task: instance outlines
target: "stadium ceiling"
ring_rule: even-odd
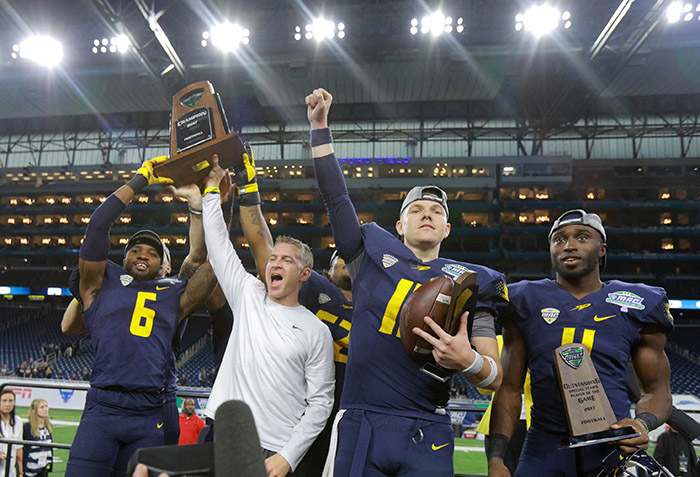
[[[693,21],[670,23],[665,19],[671,0],[561,0],[549,2],[570,15],[570,26],[538,38],[515,28],[516,16],[535,2],[504,0],[451,0],[440,3],[423,0],[355,0],[331,1],[242,0],[237,2],[208,0],[0,0],[0,91],[4,100],[0,112],[0,134],[46,129],[74,129],[139,127],[167,123],[172,94],[187,84],[207,78],[221,94],[233,127],[251,123],[275,123],[304,120],[303,97],[319,85],[335,94],[334,120],[453,118],[457,119],[514,118],[544,128],[596,115],[689,114],[700,113],[700,24],[697,0],[692,5]],[[50,35],[64,44],[61,64],[48,70],[18,56],[13,46],[32,34]],[[227,20],[248,30],[248,44],[240,43],[234,52],[224,53],[213,47],[212,27]],[[410,32],[412,18],[419,19],[438,9],[451,18],[454,31],[437,36]],[[335,36],[320,42],[306,40],[307,25],[320,16],[333,22]],[[129,45],[125,54],[109,54],[111,38],[125,39]],[[457,18],[462,18],[463,32],[457,33]],[[337,36],[342,22],[343,38]]]

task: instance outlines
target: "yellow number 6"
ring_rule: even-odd
[[[145,307],[146,300],[152,301],[156,301],[156,293],[150,292],[138,292],[137,298],[130,326],[130,331],[133,335],[146,338],[150,336],[152,330],[155,314],[155,310]],[[142,324],[142,318],[146,321]]]

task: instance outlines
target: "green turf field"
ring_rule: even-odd
[[[475,439],[464,439],[456,438],[455,443],[454,464],[456,473],[464,474],[469,473],[487,475],[487,464],[483,448],[483,441]],[[59,410],[53,409],[50,412],[50,418],[54,424],[53,441],[59,443],[72,443],[82,411]],[[68,456],[68,450],[54,450],[55,462],[52,477],[63,477]],[[17,407],[17,414],[25,420],[29,409]],[[652,442],[648,452],[653,455],[654,444]],[[59,424],[58,422],[74,423],[73,425]]]

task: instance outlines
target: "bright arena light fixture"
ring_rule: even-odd
[[[665,13],[666,19],[669,24],[678,23],[682,20],[684,22],[690,22],[695,19],[700,20],[700,3],[696,4],[692,3],[685,3],[679,0],[677,0],[672,2],[667,8]]]
[[[28,38],[17,45],[13,45],[13,50],[12,57],[16,59],[19,58],[26,59],[47,67],[53,67],[59,64],[63,56],[63,50],[62,43],[50,37],[41,35]]]
[[[210,44],[225,52],[235,52],[240,44],[247,45],[249,44],[250,31],[242,26],[225,22],[212,27],[210,31],[206,31],[202,33],[202,39],[200,43],[202,47],[206,47]]]
[[[92,52],[95,54],[100,53],[119,53],[123,54],[127,52],[131,44],[128,38],[124,35],[119,35],[110,39],[106,38],[100,39],[97,38],[93,40]]]
[[[324,40],[335,38],[342,39],[346,36],[346,25],[342,22],[336,23],[333,21],[322,18],[316,18],[310,24],[306,24],[302,31],[302,27],[298,25],[295,28],[294,39],[301,42],[302,38],[309,40],[315,39],[318,43]]]
[[[428,15],[423,16],[420,21],[415,17],[411,19],[409,31],[412,35],[416,35],[420,32],[423,36],[430,33],[433,37],[437,37],[444,33],[462,33],[464,30],[464,19],[460,17],[456,20],[452,17],[446,16],[439,10]]]
[[[571,14],[569,11],[560,12],[557,8],[546,4],[541,4],[532,6],[524,13],[518,13],[515,17],[515,30],[518,31],[524,30],[532,34],[537,38],[539,38],[550,33],[555,30],[561,25],[564,29],[568,29],[572,27]]]

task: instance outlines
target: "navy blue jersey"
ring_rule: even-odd
[[[355,306],[347,369],[341,407],[388,411],[398,414],[425,417],[434,414],[436,408],[445,406],[449,396],[449,384],[440,382],[419,371],[419,365],[406,355],[400,337],[398,315],[402,304],[417,287],[440,275],[457,277],[467,270],[477,271],[479,290],[477,308],[495,315],[500,304],[507,302],[507,291],[503,275],[486,267],[439,258],[429,262],[422,262],[399,240],[375,223],[362,226],[364,252],[347,266],[353,276],[353,301]]]
[[[628,360],[643,328],[648,325],[656,325],[668,332],[674,327],[667,298],[663,289],[651,286],[614,281],[606,282],[602,289],[578,300],[553,280],[546,279],[537,281],[523,281],[509,285],[510,301],[517,314],[516,323],[525,341],[531,378],[533,404],[532,411],[532,425],[544,431],[555,433],[568,432],[557,377],[555,376],[553,350],[564,344],[581,343],[587,348],[617,419],[629,417],[630,407],[626,384]]]
[[[312,270],[310,278],[302,285],[299,295],[299,302],[317,316],[330,329],[334,342],[335,377],[336,376],[334,410],[338,409],[344,382],[353,309],[352,302],[348,301],[339,287],[326,278]]]
[[[84,311],[84,321],[91,338],[95,361],[91,378],[91,386],[131,392],[159,392],[164,390],[169,369],[169,362],[173,357],[172,343],[178,324],[180,298],[186,287],[186,281],[178,278],[158,278],[151,281],[139,281],[132,278],[125,269],[108,260],[101,288],[88,310]]]

